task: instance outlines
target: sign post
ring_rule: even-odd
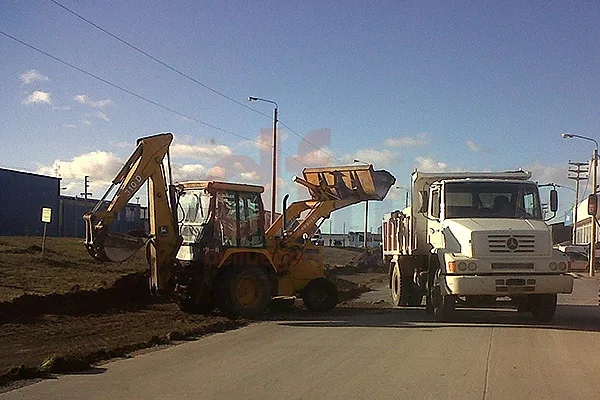
[[[52,209],[49,207],[42,207],[41,210],[41,222],[44,223],[43,237],[42,246],[42,259],[44,255],[46,237],[47,227],[48,224],[51,223],[52,215]]]

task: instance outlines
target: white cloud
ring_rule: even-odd
[[[202,144],[194,145],[177,143],[173,143],[170,150],[173,157],[180,157],[184,158],[205,160],[206,159],[217,159],[221,157],[227,156],[232,154],[232,149],[225,145]]]
[[[96,108],[103,108],[107,106],[112,104],[112,101],[109,99],[93,101],[86,95],[82,94],[83,95],[76,95],[74,98],[75,101],[81,104],[83,104]]]
[[[554,183],[565,186],[571,187],[572,183],[567,177],[567,168],[563,166],[548,166],[538,163],[523,167],[523,169],[532,173],[532,179],[542,184],[549,183]]]
[[[74,129],[78,127],[74,124],[63,124],[63,128],[68,129]]]
[[[474,141],[470,140],[467,140],[466,143],[467,146],[471,152],[482,152],[486,153],[490,152],[488,148],[481,146],[477,145]]]
[[[412,137],[390,138],[386,139],[385,144],[388,147],[412,147],[421,146],[427,144],[429,140],[426,133],[419,133],[416,138]]]
[[[96,118],[100,119],[104,121],[109,122],[110,120],[107,115],[103,112],[102,111],[98,111],[98,112],[94,114]]]
[[[177,164],[172,164],[172,171],[174,180],[178,182],[194,180],[201,180],[206,179],[206,177],[208,170],[206,167],[200,164],[187,164],[183,165]]]
[[[390,165],[397,161],[398,161],[397,153],[393,151],[386,149],[382,150],[370,149],[362,149],[351,155],[346,155],[342,157],[344,161],[350,164],[354,162],[354,160],[359,160],[364,163],[368,163],[373,164],[374,168],[376,169]]]
[[[52,104],[51,97],[50,93],[42,91],[35,91],[29,95],[26,100],[23,101],[23,104],[27,105],[34,104],[47,104],[51,105]]]
[[[240,175],[245,181],[260,182],[260,178],[261,180],[259,173],[256,171],[248,171],[246,172],[241,172]]]
[[[53,175],[56,170],[60,170],[60,174],[63,179],[79,179],[85,176],[93,176],[96,180],[111,181],[121,167],[123,163],[120,158],[112,153],[101,151],[97,151],[77,156],[68,161],[57,160],[50,166],[39,166],[38,172],[44,174]]]
[[[316,149],[310,152],[306,153],[302,155],[297,155],[290,157],[290,161],[294,162],[293,166],[295,167],[298,165],[303,168],[308,167],[323,167],[332,165],[334,162],[334,158],[331,154],[331,150],[327,148],[322,148],[320,149]]]
[[[446,171],[448,168],[447,164],[443,162],[436,161],[430,158],[424,157],[416,157],[415,162],[416,160],[416,168],[421,171],[426,172],[437,172]]]
[[[43,75],[38,71],[34,69],[31,69],[24,73],[20,74],[20,79],[22,83],[26,85],[34,82],[41,81],[48,81],[49,79],[48,77]]]
[[[208,172],[207,179],[211,180],[214,179],[216,180],[223,179],[227,176],[227,172],[225,168],[218,166],[216,166],[211,168]]]

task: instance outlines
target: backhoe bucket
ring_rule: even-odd
[[[307,187],[314,200],[339,200],[354,199],[358,201],[377,200],[382,201],[396,180],[388,171],[382,170],[374,171],[372,165],[354,165],[348,166],[313,168],[305,168],[303,171],[304,179],[295,178],[297,182]]]
[[[103,238],[101,238],[102,235],[96,237],[93,242],[89,242],[86,240],[85,244],[88,251],[95,259],[105,262],[122,262],[132,257],[138,250],[146,245],[150,238],[145,236],[143,237],[120,233],[109,233]]]

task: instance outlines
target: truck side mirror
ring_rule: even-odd
[[[597,215],[598,211],[598,196],[595,194],[590,194],[588,198],[588,214],[591,215]]]
[[[555,213],[557,212],[558,208],[558,194],[557,190],[553,189],[550,192],[550,210]]]

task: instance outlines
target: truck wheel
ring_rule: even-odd
[[[550,322],[554,317],[556,309],[557,301],[557,294],[541,294],[539,295],[531,295],[530,300],[531,312],[533,317],[536,321],[545,322]]]
[[[267,275],[261,268],[255,267],[246,267],[229,275],[224,276],[223,289],[218,297],[220,309],[224,313],[248,318],[252,318],[265,313],[271,300],[271,296],[270,283]]]
[[[338,299],[338,291],[336,285],[332,282],[324,278],[317,278],[310,281],[302,291],[302,297],[304,305],[311,311],[321,312],[332,310],[337,305]]]
[[[438,269],[435,274],[432,290],[432,299],[433,313],[437,321],[442,322],[446,322],[452,320],[455,311],[456,303],[455,296],[442,294],[441,285],[441,269]]]
[[[391,289],[392,304],[395,308],[403,304],[403,283],[401,271],[399,265],[396,263],[394,263],[393,270],[391,278]]]

